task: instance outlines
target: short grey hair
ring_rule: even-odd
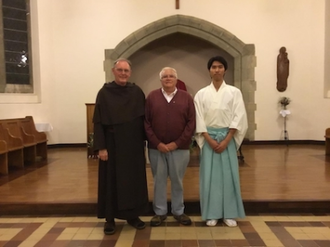
[[[113,64],[113,69],[117,63],[121,61],[124,61],[128,63],[131,69],[132,65],[132,63],[130,62],[131,61],[125,58],[119,58],[115,60]]]
[[[178,78],[178,75],[176,69],[175,69],[171,67],[166,67],[162,68],[162,69],[159,74],[160,79],[162,79],[162,76],[165,70],[172,70],[173,71],[176,78]]]

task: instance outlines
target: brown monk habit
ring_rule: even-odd
[[[137,217],[146,213],[149,204],[148,197],[145,166],[146,162],[144,152],[145,145],[144,116],[145,96],[142,90],[133,83],[129,83],[125,86],[119,86],[114,82],[104,84],[97,96],[93,120],[94,126],[94,150],[108,149],[108,161],[99,161],[98,213],[98,217],[110,220],[114,218],[126,219],[132,219]]]

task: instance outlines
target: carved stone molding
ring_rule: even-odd
[[[144,46],[155,40],[174,33],[182,33],[192,35],[200,38],[212,43],[216,46],[224,50],[233,57],[234,63],[234,85],[242,91],[248,116],[248,122],[249,128],[246,137],[250,140],[254,140],[254,134],[256,129],[255,116],[256,107],[255,100],[256,83],[255,78],[255,69],[256,65],[255,48],[254,44],[245,44],[230,32],[212,23],[191,16],[177,15],[173,15],[151,23],[134,32],[123,40],[113,49],[105,49],[104,69],[106,76],[106,81],[112,81],[113,77],[111,70],[113,62],[120,57],[128,58]]]

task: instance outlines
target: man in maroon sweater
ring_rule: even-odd
[[[176,88],[177,78],[177,73],[174,68],[166,67],[161,70],[160,74],[161,88],[153,91],[149,94],[146,101],[145,126],[148,142],[150,164],[154,180],[154,193],[153,208],[155,215],[150,221],[151,226],[159,226],[167,217],[168,210],[167,207],[167,178],[169,177],[171,181],[171,212],[176,220],[184,225],[190,225],[192,220],[184,213],[183,186],[182,182],[190,157],[190,153],[189,149],[196,126],[195,111],[193,100],[190,94],[185,91]]]

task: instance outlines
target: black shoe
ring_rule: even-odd
[[[138,217],[134,219],[127,220],[127,223],[137,229],[140,230],[144,229],[146,226],[145,222],[141,221],[142,220]]]
[[[185,225],[191,225],[192,221],[191,223],[191,220],[187,215],[183,214],[181,215],[173,215],[174,217],[180,224]]]
[[[151,219],[150,224],[152,226],[157,226],[161,225],[163,221],[167,218],[167,215],[156,215]]]
[[[107,235],[113,235],[115,232],[115,224],[114,219],[113,221],[109,221],[105,222],[104,227],[104,234]]]

